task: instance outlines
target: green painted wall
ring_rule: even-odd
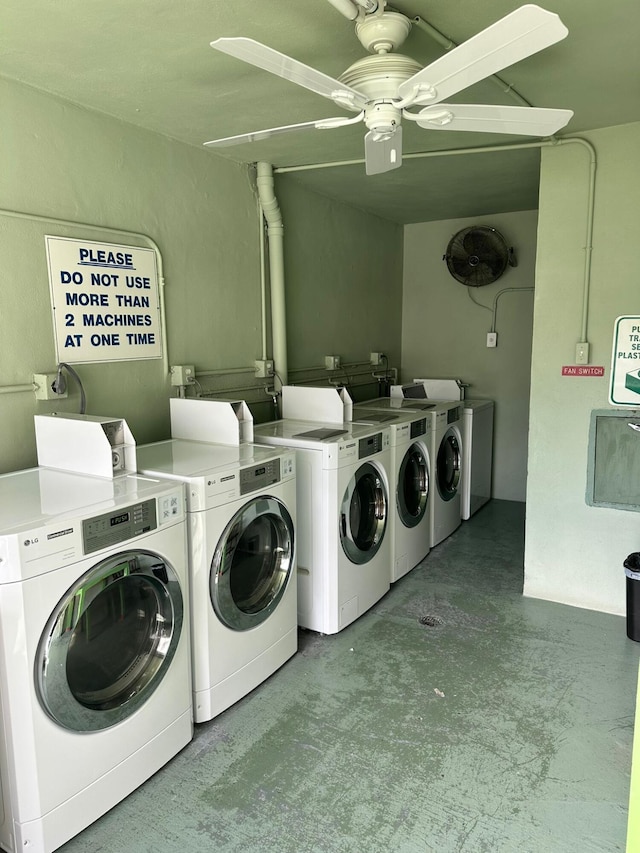
[[[410,380],[418,376],[459,378],[470,385],[466,396],[495,400],[494,424],[493,497],[524,502],[526,491],[526,471],[533,304],[533,291],[518,292],[510,288],[530,288],[534,285],[537,211],[520,212],[417,224],[405,226],[402,361],[402,380]],[[517,268],[510,267],[497,282],[470,290],[452,278],[443,260],[449,241],[456,232],[471,225],[487,225],[497,228],[516,252]],[[486,347],[486,334],[491,328],[493,307],[497,298],[496,326],[499,344],[495,349]],[[474,304],[470,295],[485,307]]]
[[[590,411],[607,408],[614,321],[619,315],[640,314],[640,295],[637,270],[637,236],[640,225],[640,170],[636,167],[640,145],[640,124],[636,123],[584,134],[597,150],[597,166],[592,264],[587,337],[591,345],[591,364],[605,366],[604,378],[562,377],[561,366],[573,364],[581,327],[589,166],[588,151],[576,144],[543,149],[540,194],[532,364],[524,594],[615,613],[625,612],[625,587],[622,563],[629,552],[640,550],[640,513],[585,505]]]
[[[194,363],[198,372],[250,367],[262,355],[259,226],[257,203],[248,169],[213,155],[13,83],[0,81],[3,120],[0,129],[0,208],[145,233],[159,244],[164,263],[169,363]],[[281,181],[285,224],[287,290],[292,294],[287,314],[290,331],[289,358],[292,364],[321,363],[323,354],[368,357],[369,347],[400,351],[402,229],[296,187],[293,181]],[[44,242],[45,233],[126,244],[122,236],[10,218],[0,214],[0,357],[3,387],[30,383],[33,372],[53,372],[56,363]],[[76,366],[87,391],[88,413],[126,418],[139,444],[169,436],[168,399],[172,390],[159,360]],[[56,410],[78,411],[79,397],[71,382],[72,393],[67,401],[36,402],[33,392],[0,393],[0,472],[16,470],[36,464],[33,413]],[[384,331],[385,340],[369,342],[368,328]],[[257,406],[258,414],[270,415],[270,406]],[[224,388],[239,384],[231,373]],[[375,295],[363,311],[363,296]],[[350,261],[349,275],[344,275],[346,258]]]
[[[402,315],[403,230],[401,226],[338,203],[321,195],[311,195],[290,176],[283,176],[277,180],[276,187],[285,226],[285,261],[287,272],[287,313],[289,368],[301,368],[324,364],[324,355],[339,354],[344,362],[367,361],[371,351],[383,352],[388,355],[390,365],[399,365]]]
[[[636,853],[640,848],[640,675],[638,681],[634,727],[634,735],[629,802],[629,807],[627,831],[626,853]]]

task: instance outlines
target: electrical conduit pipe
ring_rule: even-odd
[[[282,384],[287,384],[288,378],[285,286],[283,246],[284,227],[278,203],[274,190],[273,169],[271,163],[257,162],[257,182],[258,194],[262,210],[267,226],[267,234],[269,254],[273,355],[277,374]]]
[[[541,148],[577,144],[585,148],[589,157],[589,170],[587,212],[585,255],[583,283],[580,342],[587,342],[588,325],[590,301],[591,269],[591,258],[593,246],[593,234],[597,161],[595,148],[589,141],[581,137],[554,137],[527,143],[517,143],[502,145],[436,150],[404,154],[403,160],[429,158],[433,157],[488,153],[531,148]],[[289,167],[279,167],[276,173],[283,173],[325,168],[333,168],[342,166],[364,164],[364,159],[330,162]]]

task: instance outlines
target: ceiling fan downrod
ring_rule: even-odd
[[[350,20],[353,20],[366,14],[374,13],[379,8],[380,4],[377,0],[328,0],[343,16]],[[382,6],[386,5],[383,1]]]

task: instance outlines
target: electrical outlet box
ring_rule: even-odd
[[[258,359],[254,361],[255,369],[255,374],[257,378],[266,378],[274,376],[275,369],[274,366],[274,361],[270,359]]]
[[[589,364],[589,342],[580,342],[576,344],[575,363],[578,364]]]
[[[487,334],[487,338],[486,347],[493,348],[497,347],[497,332],[488,332]]]
[[[384,357],[384,353],[380,352],[370,352],[370,364],[375,367],[381,365]]]
[[[44,374],[33,374],[33,380],[35,396],[36,400],[47,400],[62,399],[67,397],[67,390],[60,394],[55,392],[52,387],[57,377],[57,373],[48,373]]]
[[[194,365],[176,365],[170,367],[171,383],[172,386],[184,386],[194,384],[195,380],[195,369]]]
[[[340,356],[330,355],[325,357],[325,366],[327,370],[335,370],[340,368]]]

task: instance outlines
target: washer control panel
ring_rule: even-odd
[[[240,470],[240,494],[242,495],[262,489],[279,482],[281,478],[280,469],[280,459],[276,458],[261,464]]]
[[[415,438],[421,435],[426,434],[426,417],[418,420],[411,422],[411,438]]]
[[[89,554],[134,538],[157,528],[157,519],[156,502],[155,497],[108,513],[82,520],[82,536],[84,553]]]
[[[362,459],[380,452],[383,448],[382,432],[360,439],[358,445],[358,458]]]

